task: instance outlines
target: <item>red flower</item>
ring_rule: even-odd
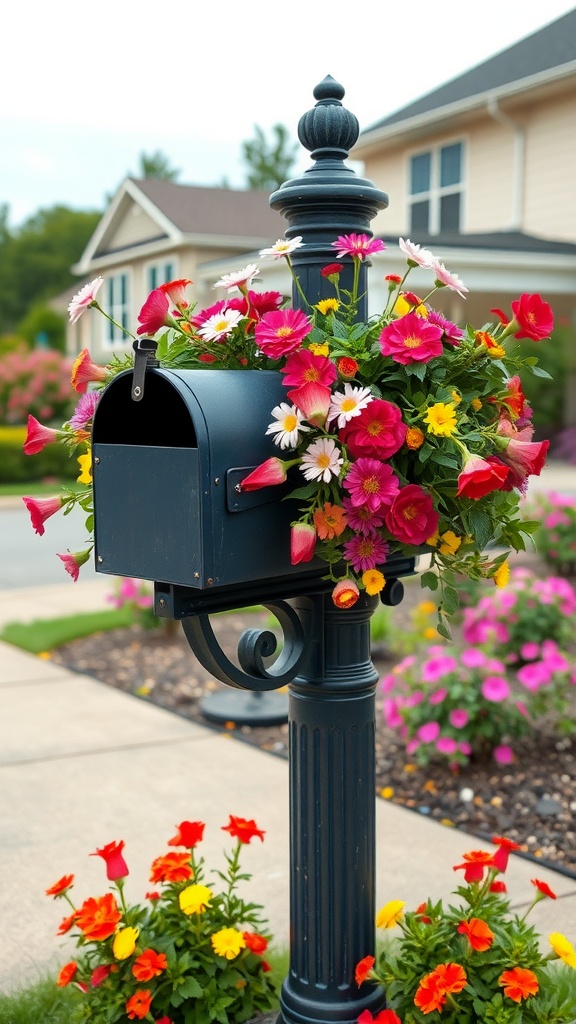
[[[425,1015],[436,1010],[441,1010],[446,1001],[446,994],[439,985],[435,972],[432,972],[423,977],[414,996],[414,1003]]]
[[[462,921],[457,929],[458,933],[465,935],[468,939],[470,944],[475,951],[482,952],[490,948],[494,939],[494,933],[484,921],[478,918],[472,918],[468,921]]]
[[[99,898],[88,898],[82,905],[77,913],[77,924],[86,939],[98,941],[103,941],[114,933],[121,917],[115,898],[113,894],[109,893]]]
[[[376,1017],[373,1017],[372,1013],[366,1009],[361,1013],[357,1019],[358,1024],[401,1024],[401,1021],[397,1014],[392,1009],[386,1009],[379,1012]]]
[[[58,975],[56,983],[58,987],[65,987],[71,982],[78,969],[78,965],[74,962],[70,962],[62,967]]]
[[[352,607],[358,601],[360,594],[359,588],[353,579],[342,579],[337,583],[332,592],[332,602],[339,608],[346,609]]]
[[[535,995],[538,991],[539,985],[538,980],[533,971],[519,967],[515,967],[503,972],[498,979],[498,984],[504,987],[504,995],[518,1003],[532,995]]]
[[[399,491],[386,514],[385,519],[386,525],[393,537],[406,544],[421,545],[437,531],[439,518],[438,514],[434,508],[431,496],[418,485],[414,484],[408,484]]]
[[[74,879],[74,874],[73,874],[63,876],[49,888],[45,890],[45,895],[56,897],[62,895],[73,885]]]
[[[477,499],[493,491],[502,489],[509,473],[509,467],[497,462],[490,461],[469,453],[463,469],[459,475],[457,495]]]
[[[344,268],[343,264],[335,262],[327,265],[320,270],[321,276],[329,280],[332,277],[337,277],[341,273]]]
[[[500,457],[509,468],[510,472],[506,480],[506,485],[504,489],[508,490],[514,487],[521,487],[529,475],[539,475],[546,462],[546,458],[550,442],[546,440],[538,442],[522,441],[512,437],[508,441],[507,446],[500,452]]]
[[[89,855],[102,857],[106,864],[107,878],[112,881],[125,877],[130,873],[122,853],[125,844],[123,840],[119,842],[112,841],[102,848]]]
[[[74,582],[78,580],[80,567],[87,562],[90,556],[91,548],[80,552],[62,554],[58,553],[57,556],[63,561],[65,570],[70,574]]]
[[[112,971],[116,969],[115,965],[109,964],[104,964],[95,968],[92,972],[90,982],[92,988],[98,987],[108,976]]]
[[[246,844],[250,842],[252,838],[257,837],[263,841],[265,832],[259,829],[253,819],[249,820],[229,814],[229,821],[228,825],[222,827],[222,830],[229,832],[231,836]]]
[[[153,335],[164,326],[170,326],[173,322],[172,318],[169,312],[169,300],[166,294],[159,288],[153,290],[147,298],[138,315],[138,321],[140,325],[137,330],[137,335]]]
[[[554,318],[552,310],[549,304],[541,299],[539,294],[529,294],[523,293],[518,300],[513,301],[511,305],[517,329],[514,335],[517,339],[527,338],[537,342],[550,336],[554,326]]]
[[[176,846],[184,846],[191,849],[195,847],[198,843],[202,841],[205,823],[198,821],[195,822],[185,821],[176,826],[177,831],[176,835],[169,840],[167,845]]]
[[[151,991],[147,989],[140,989],[127,1000],[125,1009],[129,1020],[138,1019],[144,1019],[147,1015],[149,1011],[152,999]]]
[[[181,853],[171,852],[163,856],[156,858],[151,865],[150,881],[154,883],[160,883],[164,882],[168,883],[185,881],[193,877],[193,870],[190,861],[190,853]]]
[[[337,360],[337,369],[340,377],[345,380],[352,380],[358,371],[359,365],[356,360],[350,357],[342,357]]]
[[[33,529],[40,536],[44,534],[44,522],[50,517],[61,509],[64,503],[64,497],[58,496],[42,499],[25,496],[22,499],[30,515]]]
[[[140,982],[146,982],[161,974],[168,967],[166,956],[162,953],[158,954],[153,950],[149,948],[137,957],[132,966],[132,975]]]
[[[158,288],[180,312],[187,309],[190,304],[186,295],[186,287],[194,282],[190,280],[186,279],[179,279],[162,284]]]
[[[427,906],[426,902],[423,902],[415,909],[414,914],[420,919],[420,923],[427,924],[431,924],[431,919],[426,914]]]
[[[389,274],[385,275],[385,279],[393,284],[400,284],[402,281],[402,276],[395,274]]]
[[[255,331],[255,342],[264,354],[272,359],[278,359],[300,347],[302,341],[311,331],[313,326],[310,320],[302,311],[293,309],[271,311],[265,314],[256,326]]]
[[[287,464],[276,457],[272,457],[257,467],[242,480],[239,486],[242,491],[251,491],[260,489],[267,486],[276,485],[285,482]]]
[[[308,562],[313,558],[317,537],[315,527],[309,524],[297,522],[291,526],[290,537],[290,552],[291,564],[294,565],[304,562]]]
[[[463,855],[464,863],[453,867],[453,870],[464,869],[464,877],[466,882],[480,882],[483,878],[485,868],[494,868],[494,863],[493,856],[488,852],[481,850],[474,850]]]
[[[553,891],[546,882],[538,879],[531,879],[530,881],[543,896],[553,899],[557,899],[557,895]]]
[[[350,452],[354,458],[365,456],[384,460],[395,454],[405,441],[407,426],[402,420],[402,413],[398,406],[383,399],[374,399],[355,417],[350,420],[339,432],[339,437],[348,447]]]
[[[507,889],[506,884],[501,880],[494,880],[491,884],[489,888],[489,892],[500,893],[506,893]]]
[[[62,920],[56,933],[56,935],[64,935],[70,930],[74,923],[76,918],[76,910],[70,916],[66,917]]]
[[[360,986],[368,977],[375,963],[375,958],[372,956],[366,956],[356,965],[355,974],[355,980],[357,985]]]
[[[411,312],[386,326],[382,331],[379,338],[380,349],[384,357],[390,356],[394,361],[406,366],[418,362],[426,362],[441,355],[443,350],[442,341],[443,330],[415,313]]]
[[[265,952],[268,946],[268,942],[265,937],[257,933],[243,932],[243,937],[246,947],[252,952],[257,955],[260,955]]]
[[[72,366],[71,381],[74,390],[78,393],[85,393],[89,383],[96,381],[104,381],[108,375],[108,369],[93,362],[88,349],[83,349],[76,358]]]
[[[507,869],[509,853],[516,850],[521,849],[520,844],[514,842],[504,837],[494,836],[492,840],[499,848],[493,856],[494,865],[499,871],[503,872]]]
[[[226,309],[235,309],[252,320],[258,320],[267,312],[278,310],[284,301],[281,293],[275,291],[257,292],[248,289],[247,296],[243,295],[229,299],[226,305]]]
[[[439,987],[446,993],[458,993],[467,985],[467,977],[464,969],[458,963],[450,962],[449,963],[439,964],[434,971]]]
[[[27,423],[27,434],[23,448],[24,453],[28,455],[33,455],[39,453],[48,444],[53,443],[63,436],[65,432],[60,430],[44,426],[30,414]]]

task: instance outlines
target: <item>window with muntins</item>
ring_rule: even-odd
[[[415,238],[419,235],[452,234],[459,233],[461,228],[461,206],[463,190],[463,143],[457,142],[410,156],[409,169],[409,212],[408,220],[411,237]]]
[[[116,323],[112,323],[105,318],[104,323],[104,342],[111,346],[126,343],[129,339],[129,335],[125,334],[121,327],[131,331],[130,285],[128,272],[121,272],[107,278],[106,285],[106,301],[105,310]]]
[[[159,287],[159,286],[175,279],[176,275],[175,265],[173,261],[168,261],[151,264],[147,267],[147,279],[146,281],[148,293]]]

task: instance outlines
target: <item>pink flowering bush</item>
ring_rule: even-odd
[[[30,350],[22,346],[0,358],[0,424],[24,424],[30,414],[44,421],[61,420],[66,418],[73,406],[74,393],[70,380],[71,362],[56,351],[40,349]]]
[[[286,548],[294,565],[321,559],[333,584],[332,599],[339,608],[352,607],[363,590],[371,597],[383,593],[388,560],[395,555],[413,557],[425,549],[431,554],[431,568],[422,575],[422,584],[437,592],[440,634],[449,636],[444,617],[458,608],[457,574],[502,585],[507,579],[506,549],[521,550],[537,525],[519,518],[519,500],[530,476],[542,472],[549,441],[533,441],[532,412],[522,391],[521,372],[546,377],[535,356],[521,357],[517,340],[526,338],[537,344],[550,335],[555,321],[550,306],[538,295],[524,294],[512,302],[510,314],[496,309],[494,323],[477,330],[457,327],[433,308],[432,299],[445,288],[465,298],[468,288],[433,253],[406,239],[398,239],[403,273],[389,275],[385,307],[365,322],[358,321],[362,264],[385,248],[384,241],[352,233],[333,240],[334,261],[321,268],[325,298],[308,302],[290,256],[304,244],[299,236],[260,251],[262,259],[286,259],[302,309],[284,308],[284,297],[276,291],[258,292],[252,286],[260,270],[256,262],[222,277],[213,285],[226,295],[204,310],[197,310],[187,295],[188,280],[171,281],[152,291],[139,312],[136,335],[155,339],[157,359],[162,367],[226,370],[273,370],[282,375],[287,396],[269,412],[271,421],[262,431],[270,440],[270,456],[238,484],[245,493],[288,482],[295,513]],[[73,364],[72,380],[75,391],[84,396],[106,385],[119,371],[132,368],[132,355],[104,367],[95,365],[85,349]],[[91,307],[111,319],[98,300],[102,277],[83,287],[68,306],[73,324]],[[416,266],[430,272],[430,286],[423,298],[408,290],[406,280]]]
[[[146,628],[155,628],[161,621],[153,613],[153,594],[149,585],[145,581],[132,578],[121,578],[117,579],[114,591],[108,598],[116,609],[129,608],[133,614],[136,621]]]
[[[523,505],[522,512],[528,520],[537,520],[540,524],[534,538],[538,553],[555,572],[562,576],[576,576],[576,498],[553,491],[537,494]]]

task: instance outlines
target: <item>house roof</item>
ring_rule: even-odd
[[[570,12],[508,48],[375,123],[361,133],[357,148],[361,148],[363,137],[408,120],[500,90],[519,82],[529,83],[530,79],[535,79],[566,65],[576,65],[576,7]]]
[[[576,257],[576,244],[528,235],[518,231],[480,233],[425,236],[419,234],[418,242],[422,247],[436,251],[452,248],[483,251],[518,253],[566,256]],[[388,244],[397,243],[397,237],[388,237],[382,234],[378,236]]]
[[[270,192],[263,190],[234,190],[177,184],[157,179],[130,179],[140,192],[183,234],[253,237],[258,236],[268,239],[284,233],[285,220],[269,206]]]

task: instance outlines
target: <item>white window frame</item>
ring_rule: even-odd
[[[144,270],[145,290],[147,295],[154,289],[172,280],[178,280],[178,261],[176,256],[168,256],[163,259],[156,259],[145,264]],[[170,268],[170,273],[167,272]]]
[[[440,234],[440,220],[441,200],[444,196],[460,194],[460,214],[459,233],[463,229],[466,173],[466,143],[463,137],[444,140],[440,143],[424,148],[418,148],[408,154],[407,169],[407,229],[410,230],[412,205],[419,202],[428,201],[429,205],[428,233],[432,236]],[[441,151],[456,145],[461,145],[460,182],[445,186],[440,186],[441,156]],[[430,174],[430,186],[428,190],[416,193],[411,193],[412,159],[426,154],[430,154],[431,161]]]
[[[132,269],[127,266],[118,268],[106,278],[102,293],[98,297],[104,310],[117,322],[133,333],[134,329],[132,305],[133,283]],[[105,349],[114,350],[125,347],[132,342],[130,337],[111,324],[107,318],[103,316],[102,339],[102,344]],[[121,281],[121,277],[125,277],[125,295],[123,299]],[[110,290],[113,290],[112,302],[110,302]]]

